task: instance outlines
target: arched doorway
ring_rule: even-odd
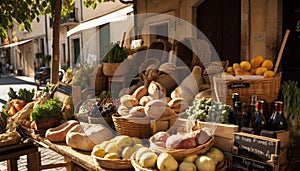
[[[241,32],[241,4],[240,0],[206,0],[196,8],[197,10],[197,28],[204,33],[213,45],[217,52],[221,60],[229,60],[231,64],[235,62],[240,62],[241,58],[240,55],[241,47],[241,40],[240,36]]]

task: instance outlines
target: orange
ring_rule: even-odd
[[[240,67],[245,70],[248,71],[251,69],[251,64],[247,61],[243,61],[240,63]]]
[[[255,74],[257,75],[261,75],[261,77],[264,73],[265,72],[268,70],[266,67],[259,67],[258,69],[257,67]]]
[[[263,76],[264,74],[264,78],[272,78],[276,75],[274,71],[273,71],[267,70],[269,71],[264,72]]]
[[[262,67],[266,67],[268,70],[272,70],[273,68],[273,62],[270,60],[264,60],[262,64]]]
[[[256,68],[260,67],[264,60],[264,57],[260,56],[258,56],[254,57],[251,61],[251,64],[252,68]]]

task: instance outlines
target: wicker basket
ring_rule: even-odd
[[[198,146],[194,148],[184,149],[167,149],[156,145],[153,141],[153,137],[152,136],[149,140],[150,144],[150,149],[156,153],[160,154],[161,153],[166,152],[170,154],[174,157],[181,157],[188,156],[194,154],[204,154],[213,146],[214,138],[212,137],[209,141],[204,144]]]
[[[151,135],[152,134],[150,121],[147,120],[142,118],[138,119],[137,117],[135,120],[128,120],[128,119],[121,116],[117,113],[114,113],[112,116],[113,121],[117,132],[121,135],[127,135],[131,137],[137,137],[142,139],[146,139],[150,137]]]
[[[257,95],[259,99],[263,99],[269,102],[277,99],[280,88],[281,83],[281,79],[282,73],[278,73],[274,78],[249,79],[227,79],[223,78],[219,75],[214,77],[213,79],[214,83],[214,91],[216,98],[217,101],[225,103],[229,105],[233,105],[231,103],[231,97],[233,93],[238,93],[240,97],[240,99],[243,103],[250,104],[250,96],[253,95]]]
[[[136,171],[160,171],[156,168],[144,168],[137,162],[139,161],[134,160],[135,153],[134,152],[132,159],[131,158],[131,163],[133,167],[135,170]],[[224,160],[223,161],[218,163],[216,167],[216,171],[224,171],[228,170],[228,165],[229,165],[227,160],[226,159]]]
[[[106,159],[99,157],[96,156],[92,154],[91,157],[92,155],[93,162],[99,166],[104,168],[116,170],[123,169],[132,169],[133,167],[130,160],[120,159]]]

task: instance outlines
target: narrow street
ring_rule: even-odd
[[[25,88],[29,90],[37,88],[33,77],[20,76],[16,76],[12,75],[2,74],[0,80],[0,107],[1,107],[7,103],[8,97],[7,92],[8,92],[10,87],[11,87],[16,91],[17,91],[22,88]],[[41,164],[44,165],[49,164],[60,163],[64,160],[63,156],[60,155],[56,153],[49,149],[47,149],[43,147],[39,147],[39,151],[41,152]],[[21,171],[28,171],[27,166],[27,157],[25,156],[20,156],[19,160],[18,161],[18,170]],[[7,168],[6,161],[2,161],[1,163],[0,161],[0,171],[7,171]],[[57,168],[53,169],[47,169],[47,171],[62,171],[67,170],[64,168]]]

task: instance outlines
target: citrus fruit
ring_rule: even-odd
[[[225,70],[229,73],[234,72],[233,67],[229,67]]]
[[[256,68],[260,67],[264,60],[265,59],[261,56],[257,56],[253,58],[252,57],[251,64],[252,68]]]
[[[272,78],[276,75],[274,71],[273,71],[267,70],[269,71],[264,72],[263,76],[264,74],[264,78]]]
[[[265,72],[268,70],[266,67],[259,67],[258,69],[257,67],[255,74],[257,75],[261,75],[261,77],[264,73]]]
[[[248,71],[251,69],[251,64],[247,61],[243,61],[240,63],[240,67],[245,70]]]
[[[268,70],[272,70],[273,68],[273,62],[270,60],[264,60],[262,64],[262,67],[266,67]]]
[[[99,147],[93,149],[92,154],[98,157],[99,157],[103,158],[105,155],[105,150],[103,148]]]

